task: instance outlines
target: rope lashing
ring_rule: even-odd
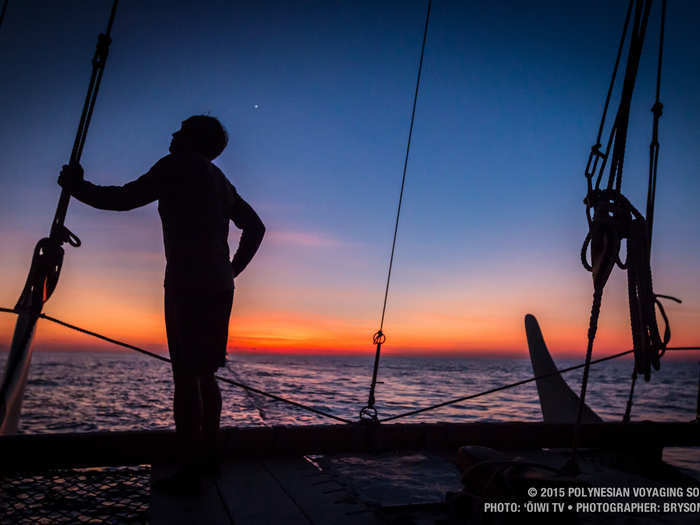
[[[588,160],[585,172],[588,191],[584,201],[589,230],[582,247],[581,257],[584,267],[593,273],[594,294],[589,326],[586,360],[590,360],[599,316],[603,290],[615,264],[628,271],[628,286],[630,301],[630,314],[635,352],[635,372],[644,374],[648,380],[647,361],[657,362],[657,358],[649,359],[650,352],[660,352],[661,341],[652,327],[655,323],[655,297],[652,290],[650,269],[646,269],[639,257],[639,251],[647,247],[647,262],[649,258],[648,242],[640,232],[641,225],[648,231],[644,218],[621,193],[621,185],[630,109],[651,3],[643,0],[630,0],[626,16],[611,82],[606,99],[597,139]],[[635,9],[628,56],[619,108],[610,135],[605,153],[600,153],[600,139],[630,19],[633,5]],[[612,147],[612,156],[609,175],[606,189],[600,189],[600,183]],[[621,244],[625,238],[628,242],[628,262],[622,262],[619,255]],[[584,403],[588,374],[585,370],[580,402]],[[587,263],[585,255],[589,245],[591,249],[591,263]],[[597,175],[594,185],[592,178]]]
[[[382,344],[387,340],[381,329],[373,335],[373,342],[376,346],[376,350],[374,363],[372,380],[371,382],[367,406],[363,407],[360,412],[360,420],[367,421],[377,422],[377,411],[375,407],[375,389],[377,381],[377,377],[380,353]]]
[[[627,271],[630,320],[635,360],[633,378],[623,421],[630,421],[636,375],[643,375],[646,381],[650,380],[651,366],[657,371],[671,335],[668,319],[659,298],[653,291],[650,252],[659,150],[658,125],[662,110],[660,99],[660,86],[666,2],[662,3],[661,24],[656,91],[656,100],[652,109],[654,116],[650,154],[646,218],[622,195],[621,186],[631,103],[651,6],[651,0],[630,0],[611,82],[606,99],[596,142],[592,148],[585,170],[585,177],[587,181],[586,214],[589,230],[582,247],[581,259],[585,268],[592,272],[594,291],[588,333],[588,340],[578,413],[574,434],[572,465],[574,467],[579,427],[584,407],[588,378],[588,367],[592,354],[604,287],[615,265]],[[612,90],[634,5],[634,20],[630,40],[627,62],[618,111],[608,141],[605,153],[600,152],[600,141]],[[601,190],[601,181],[612,146],[612,156],[606,189]],[[666,324],[663,339],[660,335],[656,315],[657,306]],[[627,261],[621,261],[619,254],[623,239],[627,241]],[[586,254],[590,244],[591,262],[587,263]],[[663,296],[678,302],[676,298]]]
[[[381,348],[386,339],[383,329],[395,252],[401,210],[405,186],[406,176],[411,144],[422,71],[423,62],[430,18],[432,0],[428,0],[423,36],[413,100],[407,144],[403,167],[402,179],[397,208],[394,232],[384,295],[379,329],[373,336],[373,343],[376,347],[372,378],[367,405],[360,412],[360,420],[370,422],[378,422],[375,406],[375,392]]]
[[[42,313],[38,317],[73,330],[96,338],[140,353],[170,364],[171,360],[161,355],[141,348],[134,345],[105,336],[96,332],[85,329]],[[240,382],[216,374],[217,379],[223,382],[264,396],[310,412],[348,424],[350,420],[323,411],[261,390]],[[17,310],[0,307],[0,312],[17,314]]]
[[[627,271],[631,326],[635,356],[635,373],[650,378],[650,365],[659,370],[659,361],[670,339],[671,333],[667,315],[659,298],[665,298],[681,303],[679,299],[666,295],[654,294],[653,289],[649,255],[648,227],[645,218],[622,194],[614,190],[594,190],[586,197],[586,204],[595,210],[590,230],[582,247],[582,263],[587,270],[592,272],[594,287],[594,305],[591,312],[591,322],[589,326],[589,340],[594,339],[603,289],[615,265]],[[658,308],[665,322],[664,336],[660,337],[655,308]],[[620,260],[619,251],[623,240],[627,240],[627,258],[624,262]],[[589,246],[591,250],[591,262],[586,261],[586,253]]]
[[[436,409],[504,390],[542,379],[576,370],[585,366],[585,364],[579,364],[550,373],[504,385],[475,394],[465,396],[393,416],[380,420],[384,422],[397,419]],[[40,314],[39,317],[70,329],[137,352],[164,362],[170,363],[169,359],[161,355],[141,348],[74,325],[45,314]],[[241,382],[232,380],[226,377],[216,376],[221,381],[243,389],[311,412],[349,424],[351,421],[281,397],[255,388]],[[592,361],[591,364],[597,364],[631,354],[635,350],[629,350]],[[700,351],[700,346],[684,346],[682,347],[668,347],[667,351]],[[0,307],[0,312],[18,314],[16,310],[8,308]]]
[[[663,105],[660,100],[660,91],[663,56],[663,47],[665,26],[666,0],[662,0],[658,58],[655,97],[655,101],[651,109],[653,115],[652,134],[649,150],[649,176],[647,193],[646,214],[648,241],[648,258],[650,262],[651,244],[653,232],[654,210],[660,146],[658,138],[659,124],[663,111]],[[630,422],[634,391],[637,376],[639,372],[635,363],[626,410],[622,422]],[[664,347],[670,340],[670,331],[669,322],[663,307],[658,298],[663,297],[677,301],[676,298],[655,294],[654,301],[665,322]],[[658,371],[659,363],[655,355],[651,363]],[[629,285],[630,302],[634,296],[634,287]]]
[[[71,194],[63,187],[48,237],[40,239],[35,247],[26,282],[15,306],[18,316],[2,383],[0,387],[0,433],[16,433],[27,374],[31,359],[31,344],[35,326],[44,305],[52,295],[58,283],[64,255],[63,244],[67,243],[75,248],[81,245],[80,239],[67,228],[64,223]],[[87,92],[69,161],[70,165],[75,166],[79,164],[89,127],[107,58],[111,32],[119,0],[114,0],[108,21],[106,33],[98,36],[97,46],[92,62],[92,70]]]
[[[62,265],[64,253],[62,245],[66,243],[74,247],[81,246],[81,240],[64,225],[70,194],[66,189],[62,189],[49,236],[39,240],[34,251],[29,273],[22,292],[16,304],[16,309],[38,314],[51,296],[57,285]],[[111,41],[110,35],[119,1],[114,0],[107,25],[106,33],[98,36],[96,48],[92,61],[92,72],[79,123],[69,161],[73,165],[78,164],[81,157],[105,66]]]

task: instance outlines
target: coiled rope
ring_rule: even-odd
[[[579,429],[584,406],[588,380],[588,364],[591,359],[604,288],[615,265],[627,271],[630,320],[635,358],[630,391],[623,421],[629,421],[637,375],[643,375],[646,381],[650,380],[651,366],[657,371],[671,335],[668,319],[658,297],[664,297],[680,302],[677,298],[655,294],[653,290],[651,266],[651,241],[659,152],[658,130],[662,107],[660,100],[660,88],[666,4],[666,0],[662,0],[660,37],[656,81],[656,99],[651,111],[654,115],[650,153],[646,218],[622,195],[621,186],[631,104],[651,7],[652,0],[630,0],[627,12],[610,85],[607,94],[596,143],[592,148],[585,170],[588,191],[584,200],[589,230],[581,249],[581,259],[585,268],[592,272],[594,288],[593,299],[589,324],[586,357],[572,448],[571,471],[577,471],[575,461]],[[600,140],[632,11],[634,5],[634,19],[619,106],[604,154],[600,150]],[[608,157],[612,153],[607,188],[601,189],[600,185]],[[657,306],[666,324],[663,339],[660,334],[656,314]],[[627,260],[623,263],[620,258],[620,247],[627,239]],[[586,261],[586,252],[590,245],[591,262]],[[595,186],[592,181],[597,172]]]

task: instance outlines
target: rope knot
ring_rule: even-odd
[[[378,330],[373,336],[373,343],[376,344],[384,344],[386,337],[384,333],[380,330]]]
[[[581,259],[584,267],[593,273],[594,286],[602,288],[607,281],[615,264],[626,270],[626,264],[621,261],[619,254],[622,240],[631,237],[634,221],[644,221],[643,216],[622,194],[614,190],[601,190],[597,189],[589,192],[584,201],[587,206],[587,214],[590,228],[582,246]],[[589,246],[591,250],[591,260],[589,264],[586,254]],[[590,215],[591,209],[593,213],[592,219]]]
[[[106,62],[111,42],[111,37],[104,34],[99,34],[94,57],[92,63],[94,67],[103,67]]]

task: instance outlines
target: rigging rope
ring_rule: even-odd
[[[86,140],[90,123],[100,86],[109,51],[109,47],[111,43],[111,32],[119,0],[114,0],[108,22],[107,28],[104,34],[99,34],[94,56],[92,60],[93,67],[78,127],[71,154],[69,164],[75,165],[79,163]],[[51,230],[51,237],[59,239],[63,242],[67,241],[74,246],[80,246],[80,240],[75,245],[72,238],[77,239],[63,224],[66,215],[70,194],[68,190],[63,187]]]
[[[668,319],[658,298],[678,299],[652,293],[649,263],[659,152],[658,129],[663,107],[660,101],[660,88],[666,1],[662,2],[661,24],[656,89],[656,100],[652,110],[654,117],[650,152],[646,220],[620,192],[631,100],[652,0],[638,0],[619,110],[604,153],[600,151],[600,141],[633,7],[635,0],[630,0],[596,142],[592,148],[585,171],[589,191],[586,199],[588,223],[591,229],[584,242],[582,253],[583,264],[594,274],[594,295],[588,334],[588,343],[585,363],[549,374],[521,381],[383,419],[384,422],[432,410],[575,369],[584,368],[577,424],[581,421],[590,365],[635,352],[635,360],[642,360],[642,366],[636,365],[624,420],[629,421],[636,375],[643,373],[649,379],[649,352],[642,352],[651,345],[657,352],[650,360],[656,370],[670,338]],[[37,245],[25,288],[15,309],[0,308],[4,312],[19,313],[30,309],[35,316],[167,362],[168,358],[64,322],[39,312],[56,287],[63,256],[62,244],[66,242],[75,247],[80,246],[80,240],[64,224],[70,194],[64,189],[61,193],[49,238],[41,239]],[[592,361],[591,358],[604,287],[615,264],[629,271],[630,312],[635,349]],[[409,130],[379,329],[373,336],[376,351],[368,404],[360,412],[361,419],[379,422],[375,406],[375,391],[381,347],[386,339],[383,330],[412,138],[432,1],[428,0],[423,37],[414,94]],[[69,163],[74,165],[80,162],[111,42],[110,35],[118,3],[114,0],[105,34],[100,34],[92,61],[93,69]],[[351,421],[220,376],[215,376],[221,381],[293,406],[345,423]],[[600,190],[600,183],[612,145],[613,149],[610,173],[606,190]],[[666,325],[663,342],[658,335],[654,305],[658,306]],[[623,264],[618,256],[622,238],[628,238],[628,260]],[[585,256],[589,243],[592,251],[592,264],[587,263]],[[0,16],[1,26],[9,0],[5,0]],[[591,178],[598,171],[594,190]],[[698,347],[680,347],[672,350],[693,349]]]
[[[640,215],[621,193],[620,189],[630,108],[649,12],[650,2],[643,5],[644,0],[630,0],[613,73],[613,79],[609,88],[597,140],[591,151],[585,173],[587,181],[586,214],[589,230],[582,247],[581,258],[584,267],[592,273],[594,289],[587,339],[587,346],[572,448],[573,452],[570,464],[572,470],[577,470],[575,459],[580,425],[583,414],[593,347],[599,318],[604,288],[615,265],[626,266],[620,260],[619,253],[622,239],[628,236],[631,222],[630,215],[635,213],[637,220]],[[625,39],[633,4],[636,4],[625,73],[619,107],[598,172],[594,188],[591,180],[596,172],[590,169],[591,159],[595,157],[594,166],[599,157],[600,132],[603,128],[613,85],[619,65],[620,53]],[[613,150],[607,188],[601,191],[600,184],[612,146]],[[636,317],[632,315],[633,344],[636,351],[638,345],[635,322]],[[586,254],[589,243],[591,248],[591,264],[586,261]],[[631,314],[633,293],[630,280],[629,292]]]
[[[565,373],[585,367],[586,363],[576,365],[553,372],[511,383],[473,394],[457,398],[436,404],[422,408],[413,410],[393,416],[381,419],[381,423],[418,414],[484,396],[493,393],[522,385],[528,383]],[[633,349],[615,354],[591,361],[589,364],[596,364],[618,358],[633,353]],[[666,350],[673,351],[700,351],[700,346],[686,346],[682,347],[670,347]]]
[[[649,173],[646,218],[620,193],[631,104],[652,2],[651,0],[630,0],[610,86],[607,94],[596,143],[592,148],[585,170],[588,191],[584,201],[589,230],[582,247],[581,258],[584,267],[592,272],[594,289],[588,333],[588,340],[578,413],[575,425],[571,465],[574,469],[579,427],[582,417],[588,380],[588,373],[597,327],[604,288],[615,265],[627,271],[630,319],[635,359],[633,378],[623,421],[630,420],[636,376],[642,374],[647,382],[650,378],[651,367],[658,371],[660,365],[659,361],[669,343],[671,334],[668,319],[658,297],[664,297],[679,302],[676,298],[655,294],[653,290],[650,251],[659,152],[658,127],[661,114],[660,88],[666,1],[662,2],[660,35],[656,82],[656,99],[652,109],[654,118],[650,148]],[[605,153],[600,152],[600,140],[633,6],[634,20],[618,111],[609,137]],[[599,188],[612,146],[612,157],[606,189]],[[664,336],[660,336],[656,313],[657,306],[665,322]],[[627,239],[627,258],[624,263],[620,258],[621,243]],[[591,249],[591,264],[585,259],[589,244]],[[595,185],[591,182],[597,170]]]
[[[244,390],[247,399],[254,410],[258,413],[260,420],[264,426],[268,426],[267,419],[267,415],[264,408],[259,404],[257,399],[254,394],[247,390]],[[240,382],[240,377],[235,369],[227,365],[226,368],[227,372],[233,376],[236,381]]]
[[[648,229],[648,237],[649,247],[651,247],[654,213],[654,209],[660,144],[658,138],[659,122],[662,115],[663,105],[660,100],[660,91],[665,23],[666,7],[666,0],[662,0],[660,29],[658,62],[657,67],[656,90],[655,102],[651,109],[653,114],[652,135],[650,146],[649,173],[649,181],[647,197],[646,214],[646,218]]]
[[[49,235],[39,240],[35,247],[26,282],[14,309],[19,313],[17,320],[3,379],[0,389],[0,433],[14,433],[17,427],[22,398],[31,359],[31,344],[36,323],[44,306],[56,288],[61,271],[64,254],[63,244],[67,243],[75,248],[81,245],[80,239],[67,228],[64,223],[71,194],[64,188],[61,192]],[[114,0],[112,6],[105,34],[100,34],[92,61],[92,72],[69,163],[74,166],[79,163],[104,70],[111,40],[110,36],[119,0]]]
[[[652,135],[649,150],[649,177],[647,193],[646,211],[647,239],[646,253],[643,254],[644,260],[650,263],[651,257],[651,244],[653,231],[654,211],[656,187],[660,146],[658,138],[659,122],[662,115],[663,105],[660,100],[660,90],[663,52],[666,6],[666,0],[662,0],[658,58],[656,82],[655,101],[651,109],[653,114]],[[649,266],[648,277],[649,289],[644,293],[654,297],[654,304],[659,307],[660,312],[665,320],[666,328],[663,344],[660,350],[656,355],[652,355],[652,364],[657,370],[659,365],[658,360],[663,354],[670,339],[670,331],[668,319],[662,305],[658,300],[659,295],[654,295],[651,285],[651,270]],[[634,391],[637,375],[636,365],[632,377],[626,410],[622,422],[629,422],[631,418],[631,413],[633,402]],[[633,287],[629,285],[631,306],[635,296]],[[633,321],[639,325],[640,320],[632,316]],[[641,328],[637,325],[637,330],[633,330],[633,336]],[[675,301],[675,298],[664,296]],[[631,267],[629,271],[635,271]]]
[[[159,360],[164,362],[171,363],[170,359],[158,354],[141,348],[100,334],[96,332],[81,328],[77,326],[42,313],[39,317],[81,333],[121,346]],[[231,379],[217,375],[216,378],[223,382],[264,396],[296,407],[329,418],[345,423],[351,423],[350,420],[337,416],[267,392],[261,390]],[[7,308],[0,307],[0,312],[11,313],[18,313],[16,310]]]
[[[581,368],[587,365],[584,363],[539,376],[530,378],[501,386],[474,394],[469,395],[447,401],[419,409],[414,410],[382,419],[381,423],[413,415],[473,399],[489,394],[518,386],[538,380],[554,376]],[[632,353],[632,349],[590,362],[589,364],[594,364],[617,358]]]
[[[2,10],[0,12],[0,27],[1,27],[4,20],[5,14],[6,14],[7,6],[9,2],[9,0],[5,0],[3,4]]]
[[[378,422],[375,406],[375,392],[381,348],[386,339],[383,328],[387,305],[390,282],[393,265],[399,223],[405,184],[417,103],[422,71],[423,62],[430,18],[432,0],[428,0],[421,50],[414,93],[407,144],[403,167],[402,179],[397,208],[394,232],[384,295],[379,329],[373,336],[373,342],[376,346],[376,350],[372,376],[367,405],[360,412],[360,418],[365,421]]]
[[[381,422],[393,420],[436,409],[518,386],[524,384],[575,370],[584,367],[584,363],[550,373],[530,378],[459,398],[382,419]],[[70,329],[140,353],[170,364],[170,359],[158,354],[77,326],[42,313],[39,317]],[[243,389],[317,414],[349,424],[354,422],[347,419],[339,417],[282,397],[255,388],[238,381],[216,375],[216,379]],[[590,364],[595,364],[618,358],[634,352],[634,350],[629,350],[592,361]],[[684,346],[682,347],[668,347],[668,351],[700,351],[700,346]],[[14,309],[0,307],[0,312],[15,314],[19,313]]]
[[[21,295],[16,305],[17,309],[25,310],[35,315],[39,313],[54,291],[60,274],[64,252],[62,245],[66,242],[74,247],[80,247],[81,240],[67,228],[64,224],[70,197],[69,191],[63,187],[50,231],[49,237],[43,238],[36,245],[28,277]],[[93,59],[91,76],[69,161],[71,165],[79,165],[107,59],[111,40],[110,36],[119,0],[114,0],[105,33],[99,35]]]
[[[608,142],[605,155],[600,152],[602,135],[613,88],[615,83],[617,73],[625,41],[634,0],[630,0],[617,53],[614,67],[605,102],[597,136],[596,143],[592,146],[585,172],[588,183],[589,194],[592,190],[591,182],[593,176],[598,170],[598,163],[601,159],[603,163],[600,169],[600,174],[604,170],[610,146],[610,142]]]

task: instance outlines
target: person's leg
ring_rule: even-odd
[[[218,368],[225,365],[229,321],[233,297],[233,290],[216,293],[209,297],[206,320],[203,324],[207,327],[202,331],[209,336],[200,338],[202,345],[200,352],[203,361],[204,371],[199,376],[200,389],[202,400],[202,418],[203,460],[211,466],[217,462],[217,448],[222,406],[222,397],[214,374]]]
[[[199,389],[199,381],[196,375],[191,372],[190,363],[186,360],[188,348],[188,339],[186,330],[187,314],[183,309],[187,302],[176,292],[165,287],[165,316],[168,344],[172,365],[174,384],[174,391],[173,410],[176,429],[179,462],[184,466],[193,464],[196,458],[193,453],[201,439],[202,409],[202,402]]]
[[[200,390],[202,399],[202,433],[205,456],[209,461],[215,461],[216,457],[218,435],[220,424],[220,420],[222,405],[222,401],[221,394],[213,372],[199,377]]]
[[[182,462],[186,464],[193,463],[195,459],[191,453],[200,446],[202,423],[202,400],[200,394],[199,382],[197,376],[174,372],[175,383],[174,404],[174,416]]]
[[[174,395],[174,416],[176,427],[176,469],[170,476],[157,480],[152,487],[183,497],[188,497],[198,495],[201,489],[201,480],[198,466],[199,458],[197,451],[201,446],[201,422],[202,418],[201,401],[199,390],[199,381],[195,375],[179,373],[174,369],[175,390]]]

